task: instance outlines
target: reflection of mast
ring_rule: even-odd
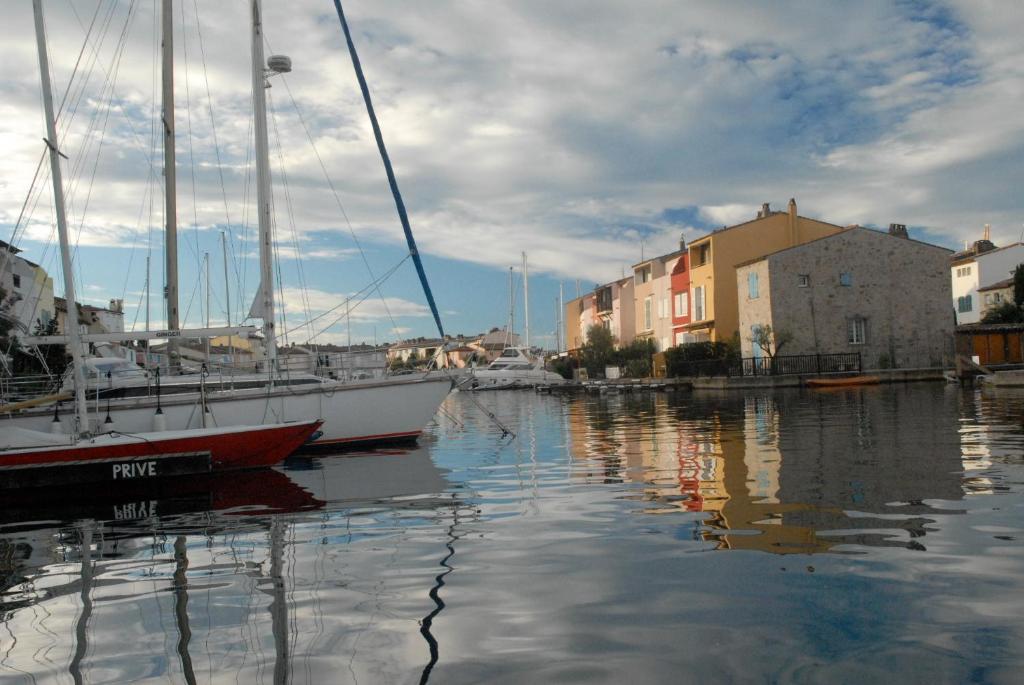
[[[445,584],[444,578],[455,569],[448,562],[455,555],[454,544],[461,536],[455,534],[455,529],[458,523],[458,504],[456,500],[453,507],[453,519],[447,530],[448,540],[445,545],[448,553],[440,560],[439,565],[445,569],[435,577],[435,583],[429,592],[429,597],[435,603],[435,608],[421,621],[420,632],[429,646],[430,659],[421,673],[420,684],[425,685],[429,680],[432,670],[439,659],[439,645],[431,630],[433,620],[446,606],[440,595],[440,590]]]
[[[179,634],[177,649],[181,663],[183,675],[187,683],[194,685],[196,681],[191,659],[188,649],[191,638],[191,632],[187,613],[188,597],[188,582],[187,577],[188,561],[185,535],[178,535],[174,543],[175,571],[173,577],[173,586],[175,598],[175,619]]]
[[[68,668],[76,685],[80,685],[84,682],[81,669],[82,662],[88,650],[88,623],[91,617],[92,609],[91,591],[94,570],[91,559],[92,527],[90,522],[83,526],[81,533],[80,553],[82,557],[81,568],[81,590],[82,610],[75,624],[76,648]]]
[[[287,601],[283,573],[284,524],[279,517],[274,516],[270,525],[270,549],[271,561],[270,568],[272,601],[269,607],[271,618],[275,649],[274,676],[272,681],[276,684],[288,683],[289,660]]]

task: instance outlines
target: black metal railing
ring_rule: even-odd
[[[752,357],[742,359],[742,375],[749,376],[806,375],[827,373],[862,372],[861,353],[853,353],[777,356],[773,358],[767,357]]]
[[[860,353],[827,354],[778,356],[774,358],[764,357],[753,357],[738,359],[716,359],[693,361],[676,361],[671,365],[670,374],[678,377],[745,376],[815,375],[825,373],[843,373],[862,372],[862,358]]]

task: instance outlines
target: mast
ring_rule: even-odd
[[[529,316],[529,305],[528,282],[527,259],[525,251],[522,254],[523,281],[524,295],[524,323],[525,345],[528,352],[531,348],[530,341]]]
[[[564,315],[564,282],[560,281],[559,286],[559,295],[558,299],[559,305],[558,327],[559,335],[559,347],[557,351],[560,353],[563,351],[562,347],[564,342],[567,350],[568,347],[567,342],[564,338],[565,334]]]
[[[514,267],[510,266],[509,269],[509,316],[506,340],[506,346],[512,346],[514,341],[512,337],[514,334]]]
[[[226,235],[224,231],[221,231],[222,254],[225,286],[226,318],[226,326],[231,327],[231,310],[230,287],[227,254]],[[230,362],[233,368],[235,364],[233,338],[228,336],[229,356]]]
[[[86,399],[82,344],[80,336],[73,270],[68,235],[61,173],[51,87],[42,10],[42,0],[33,0],[34,17],[41,77],[47,134],[46,142],[49,152],[57,226],[61,256],[65,300],[67,304],[67,316],[65,324],[72,360],[75,397],[76,425],[74,433],[89,432]]]
[[[179,330],[179,313],[177,239],[175,138],[174,119],[173,42],[173,11],[172,0],[162,0],[162,118],[164,134],[165,226],[165,244],[166,264],[165,268],[166,288],[165,295],[167,315],[167,329]],[[168,361],[172,368],[177,366],[178,340],[170,337],[167,342]]]
[[[267,362],[272,376],[277,364],[272,258],[271,195],[265,88],[269,86],[266,81],[266,72],[263,43],[261,0],[251,0],[252,22],[251,49],[255,144],[257,175],[257,193],[260,266],[260,282],[253,313],[263,319],[263,331],[267,352]]]
[[[205,324],[208,329],[210,328],[210,257],[209,252],[204,252],[205,284],[205,297],[206,319]],[[204,343],[206,362],[210,364],[210,340],[207,336]]]

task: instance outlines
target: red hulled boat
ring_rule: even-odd
[[[47,486],[91,482],[131,482],[161,477],[206,474],[230,470],[268,467],[280,462],[311,438],[322,422],[311,421],[255,426],[241,426],[132,434],[110,433],[79,437],[9,428],[0,431],[0,488]]]

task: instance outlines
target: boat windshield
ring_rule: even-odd
[[[130,361],[122,359],[102,359],[100,360],[88,360],[86,364],[87,374],[90,379],[111,377],[121,380],[140,378],[146,378],[147,375],[145,371]]]

